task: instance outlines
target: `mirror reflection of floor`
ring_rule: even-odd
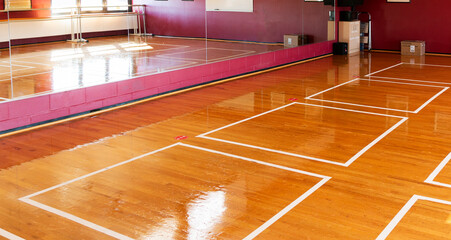
[[[0,61],[0,99],[14,99],[90,86],[142,76],[148,75],[230,59],[283,49],[283,45],[242,42],[222,41],[199,39],[155,37],[142,37],[132,36],[129,40],[128,36],[91,38],[88,44],[76,44],[65,42],[26,45],[12,48],[12,58],[7,53],[8,49],[4,49]]]

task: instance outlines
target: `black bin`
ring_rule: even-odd
[[[333,44],[333,54],[336,55],[344,55],[348,54],[348,43],[344,43],[338,42]]]
[[[353,21],[353,13],[350,11],[340,11],[340,21]]]

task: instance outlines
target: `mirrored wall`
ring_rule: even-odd
[[[30,1],[0,0],[0,102],[96,85],[185,68],[299,46],[333,40],[335,36],[334,7],[325,5],[323,1],[305,0],[288,0],[284,1],[266,0],[97,0],[36,0]]]
[[[278,50],[288,47],[293,47],[333,40],[335,39],[334,6],[325,5],[323,1],[313,0],[287,0],[283,1],[263,0],[259,1],[255,0],[231,0],[227,1],[215,0],[206,0],[207,4],[206,15],[207,37],[211,46],[218,45],[211,42],[215,40],[227,40],[236,44],[228,44],[234,48],[245,50],[255,53]]]

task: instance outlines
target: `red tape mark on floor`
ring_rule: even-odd
[[[188,138],[187,136],[177,136],[175,139],[179,141],[184,140]]]
[[[290,98],[289,101],[297,101],[299,99],[295,98]]]

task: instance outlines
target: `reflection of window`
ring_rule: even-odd
[[[53,7],[52,13],[70,13],[72,8],[79,6],[81,7],[82,12],[103,12],[124,11],[128,11],[128,5],[132,5],[132,0],[52,0],[52,9]],[[66,9],[57,9],[59,8],[68,8]]]
[[[53,67],[52,76],[52,86],[53,90],[61,90],[74,88],[79,86],[79,76],[80,78],[79,66],[73,62],[74,64],[73,65],[63,66],[57,65]]]
[[[18,10],[31,9],[31,0],[5,0],[5,9],[10,10]]]
[[[103,83],[108,82],[108,79],[106,73],[107,69],[106,68],[107,66],[106,61],[108,60],[104,59],[101,58],[99,59],[84,60],[82,63],[83,82],[83,86],[88,86],[95,85]]]
[[[52,13],[69,13],[71,12],[71,8],[75,8],[77,5],[77,0],[52,0]]]
[[[386,100],[386,106],[387,108],[403,110],[404,111],[409,111],[409,98],[406,96],[400,95],[396,95],[388,94]]]
[[[107,11],[127,11],[127,7],[121,7],[129,4],[129,1],[127,0],[107,0]]]
[[[111,57],[109,60],[109,68],[108,72],[115,72],[113,73],[129,76],[131,76],[131,66],[133,65],[132,62],[132,58],[130,57],[121,58],[117,57]]]
[[[436,112],[435,115],[435,119],[434,130],[435,132],[439,132],[441,134],[445,134],[450,135],[451,133],[451,114],[450,114],[446,112]]]
[[[96,11],[102,11],[103,9],[103,0],[81,0],[80,6],[82,7],[82,11],[91,11],[89,12]]]

